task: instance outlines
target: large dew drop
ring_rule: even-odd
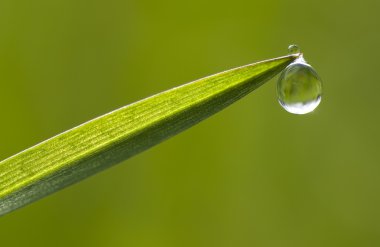
[[[287,111],[294,114],[305,114],[313,111],[319,104],[321,100],[322,88],[321,80],[316,71],[303,59],[302,54],[298,59],[286,67],[280,76],[277,85],[278,100],[281,106]]]

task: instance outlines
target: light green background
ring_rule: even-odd
[[[253,93],[217,115],[160,145],[102,173],[26,207],[0,218],[0,246],[226,246],[295,247],[380,246],[380,141],[379,128],[380,84],[379,80],[380,4],[379,0],[345,1],[258,1],[252,0],[216,1],[194,0],[190,1],[116,0],[101,1],[69,0],[0,0],[0,102],[1,110],[0,133],[0,160],[41,141],[99,115],[158,92],[210,74],[263,59],[285,55],[288,44],[299,44],[309,62],[316,68],[324,82],[324,94],[321,105],[313,114],[302,116],[291,115],[283,110],[276,101],[275,79]]]

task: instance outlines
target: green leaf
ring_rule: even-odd
[[[43,142],[3,161],[0,164],[0,216],[43,197],[135,155],[186,129],[221,110],[255,89],[284,69],[289,64],[299,56],[295,54],[264,61],[225,71],[172,89],[131,104],[88,122]]]

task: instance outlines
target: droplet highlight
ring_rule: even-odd
[[[321,102],[322,90],[322,83],[320,78],[316,71],[306,62],[301,54],[299,58],[285,68],[279,78],[277,85],[278,100],[281,106],[287,111],[294,114],[304,114],[309,113],[315,110]]]

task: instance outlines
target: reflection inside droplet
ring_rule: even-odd
[[[321,96],[319,96],[315,101],[311,101],[304,103],[296,103],[286,104],[280,100],[279,101],[279,102],[284,109],[289,112],[295,114],[306,114],[311,112],[315,110],[319,104],[321,100]]]

